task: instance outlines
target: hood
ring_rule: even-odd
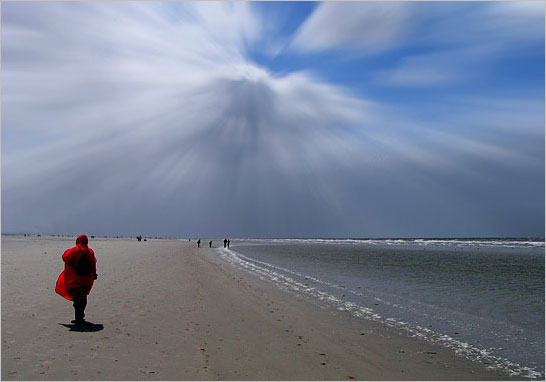
[[[88,246],[88,238],[85,234],[81,234],[83,235],[78,236],[76,240],[76,245]]]

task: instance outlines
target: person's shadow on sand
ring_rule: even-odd
[[[66,324],[60,323],[58,324],[68,328],[69,328],[69,331],[84,332],[95,332],[100,331],[104,329],[104,326],[101,324],[96,324],[89,322],[88,321],[85,325],[77,324]]]

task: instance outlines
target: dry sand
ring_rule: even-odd
[[[194,241],[156,240],[141,242],[125,239],[93,239],[90,244],[97,254],[99,277],[88,300],[86,320],[104,325],[103,330],[92,332],[71,331],[61,324],[69,324],[73,316],[72,304],[54,293],[55,280],[63,268],[61,253],[75,244],[73,239],[44,237],[37,238],[2,236],[1,266],[2,349],[1,380],[349,380],[462,380],[509,379],[506,375],[486,369],[483,365],[466,360],[441,347],[408,337],[380,324],[351,317],[345,312],[335,311],[298,298],[224,263],[208,248],[197,249]]]

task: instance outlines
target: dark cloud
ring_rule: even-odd
[[[164,3],[2,3],[2,231],[17,232],[172,235],[177,236],[450,236],[541,235],[544,229],[544,159],[543,104],[475,99],[473,106],[458,106],[457,118],[446,118],[442,127],[386,105],[353,95],[349,90],[325,82],[304,71],[277,77],[245,59],[245,45],[261,33],[249,4],[185,3],[176,8]]]

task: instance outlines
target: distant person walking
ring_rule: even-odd
[[[227,240],[225,237],[224,242],[224,248],[226,248],[227,244]]]
[[[67,300],[72,301],[75,312],[75,318],[72,322],[78,325],[89,324],[84,320],[85,314],[84,312],[87,304],[87,298],[94,283],[98,276],[96,272],[96,258],[93,250],[88,247],[88,236],[81,234],[76,241],[76,246],[65,251],[62,257],[65,264],[65,269],[60,275],[57,281],[55,291]]]
[[[209,241],[209,248],[212,248],[212,241]]]
[[[200,239],[198,239],[197,243],[198,249],[200,246],[200,241],[201,243]]]
[[[231,247],[230,246],[230,241],[228,238],[227,243],[227,248]]]

